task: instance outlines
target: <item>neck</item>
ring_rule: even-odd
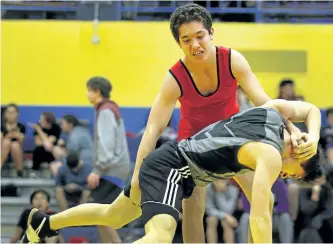
[[[13,122],[9,121],[6,121],[6,124],[9,125],[16,125],[18,123],[15,121],[11,121]]]
[[[97,104],[99,104],[105,99],[103,97],[99,97],[95,102],[94,105],[95,107],[99,105]]]

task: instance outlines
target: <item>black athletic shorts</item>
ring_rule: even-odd
[[[96,188],[92,190],[91,194],[91,198],[94,199],[90,202],[104,204],[109,204],[113,202],[120,194],[122,192],[122,188],[121,188],[115,184],[105,179],[101,178],[99,184]]]
[[[168,214],[174,217],[178,221],[182,200],[191,196],[194,188],[195,184],[191,176],[189,168],[185,160],[181,155],[175,142],[168,142],[152,152],[143,162],[140,170],[139,181],[141,192],[141,196],[142,220],[144,224],[150,220],[154,216],[160,214]],[[130,180],[124,190],[124,194],[129,197],[130,193]]]

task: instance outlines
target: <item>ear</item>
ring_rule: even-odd
[[[213,40],[214,38],[214,30],[213,26],[210,30],[210,39]]]

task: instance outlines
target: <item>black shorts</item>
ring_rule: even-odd
[[[121,188],[113,183],[105,179],[101,178],[99,184],[96,188],[92,190],[91,194],[91,198],[93,199],[92,203],[108,204],[112,203],[119,195],[122,191],[122,188]]]
[[[139,181],[141,193],[142,220],[144,224],[150,220],[154,216],[160,214],[168,214],[174,217],[178,221],[182,200],[191,196],[194,188],[195,184],[191,176],[189,168],[185,160],[181,155],[175,142],[168,142],[152,152],[143,162],[140,170]],[[130,191],[130,182],[128,182],[124,190],[124,194],[129,197]]]

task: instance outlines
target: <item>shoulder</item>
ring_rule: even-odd
[[[23,210],[20,217],[22,219],[26,219],[27,220],[31,210],[31,208],[27,208]]]
[[[106,109],[108,108],[100,110],[98,117],[97,121],[98,120],[101,118],[104,120],[107,119],[115,119],[115,113],[110,109]]]
[[[282,163],[281,155],[277,148],[269,144],[261,142],[250,142],[245,144],[239,149],[238,154],[237,156],[240,163],[251,168],[251,165],[255,165],[255,167],[257,167],[259,163],[261,166],[266,166],[272,169],[272,170],[276,168],[276,167],[280,168]]]
[[[162,85],[158,94],[159,98],[163,100],[177,100],[182,94],[182,89],[179,81],[174,74],[169,71],[165,74],[162,84]]]
[[[234,72],[241,71],[248,67],[249,65],[246,59],[240,52],[233,49],[230,49],[230,64]]]

